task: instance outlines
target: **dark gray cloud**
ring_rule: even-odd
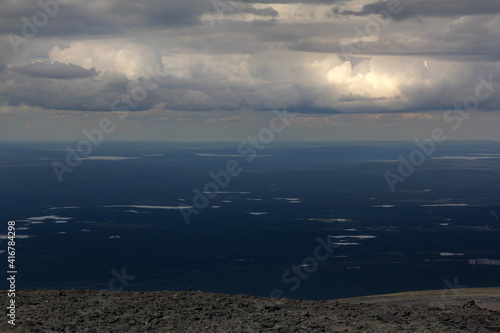
[[[392,16],[393,20],[399,21],[412,18],[439,17],[454,17],[480,15],[494,15],[500,13],[500,2],[489,0],[397,0],[401,3],[403,10],[402,12]],[[383,10],[387,10],[389,3],[393,3],[395,0],[388,0],[371,3],[363,6],[360,11],[344,10],[334,9],[334,13],[343,15],[364,16],[372,15],[374,12],[378,13]]]
[[[340,102],[344,102],[369,101],[376,101],[385,100],[388,98],[384,97],[372,98],[365,96],[357,94],[354,94],[351,92],[348,94],[340,96],[339,100]]]
[[[113,33],[122,33],[131,28],[150,27],[179,27],[199,24],[199,19],[202,14],[214,11],[214,8],[210,1],[190,0],[177,1],[145,0],[139,3],[131,0],[123,0],[87,1],[79,3],[59,4],[56,0],[50,2],[58,5],[49,7],[49,11],[53,13],[53,17],[49,17],[48,24],[40,25],[39,30],[40,35],[47,36],[56,36],[82,34],[91,35],[97,35]],[[7,1],[2,6],[2,10],[0,14],[0,32],[22,34],[22,29],[27,26],[26,20],[33,24],[33,16],[43,10],[36,1],[19,2]]]
[[[257,9],[249,5],[246,5],[249,7],[236,11],[235,9],[234,13],[240,13],[240,12],[252,14],[259,16],[263,16],[274,17],[278,16],[278,12],[271,7],[269,7],[262,9]]]
[[[48,24],[41,24],[38,28],[34,25],[40,35],[45,36],[96,35],[123,33],[135,28],[155,28],[164,27],[169,28],[192,26],[199,25],[201,16],[206,13],[217,13],[217,8],[212,1],[200,0],[167,1],[161,0],[146,0],[139,2],[131,0],[91,0],[79,3],[60,4],[55,0],[45,0],[51,4],[46,11],[35,1],[18,2],[14,1],[5,1],[0,12],[0,32],[7,33],[14,33],[22,37],[24,31],[33,32],[34,17],[40,12],[49,11]],[[221,0],[219,1],[231,10],[224,12],[225,16],[240,13],[249,13],[261,16],[277,16],[277,12],[271,8],[259,9],[254,8],[253,4],[266,2],[259,1],[255,2],[251,1],[244,2]],[[282,3],[313,3],[310,1],[278,1]],[[337,1],[318,1],[318,3],[332,3]],[[38,19],[42,21],[42,16],[38,15]]]
[[[7,102],[10,105],[17,106],[21,105],[38,106],[45,109],[68,110],[97,111],[107,111],[111,110],[110,106],[113,100],[119,97],[125,91],[128,81],[124,76],[116,75],[105,75],[100,81],[90,77],[66,79],[41,77],[39,76],[29,76],[21,74],[15,71],[7,70],[0,75],[0,100]],[[13,85],[2,82],[12,81]]]
[[[72,64],[65,64],[55,61],[57,62],[52,63],[48,61],[42,61],[11,68],[11,70],[30,76],[43,78],[62,79],[87,78],[96,76],[99,73],[94,69],[85,69],[79,66]]]
[[[254,4],[258,3],[265,4],[270,4],[274,3],[279,4],[301,4],[322,5],[329,5],[339,3],[343,3],[351,1],[352,0],[242,0],[243,3]],[[236,0],[232,0],[236,2],[238,1]]]
[[[288,111],[292,113],[311,114],[317,114],[324,115],[333,114],[337,114],[341,113],[338,109],[329,107],[320,107],[308,104],[301,104],[293,106],[287,108],[287,112]]]
[[[7,62],[4,56],[0,54],[0,73],[4,71],[7,67]]]

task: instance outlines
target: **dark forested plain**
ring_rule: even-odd
[[[15,142],[0,144],[0,215],[5,227],[1,235],[7,234],[7,221],[16,220],[17,288],[80,289],[143,291],[196,289],[211,292],[268,296],[279,290],[279,298],[328,299],[406,291],[500,286],[500,144],[495,142],[450,142],[443,144],[392,192],[384,176],[387,171],[397,174],[401,156],[406,158],[418,147],[411,142],[276,143],[265,148],[252,160],[240,154],[237,143],[211,143],[105,142],[59,180],[53,170],[53,162],[66,163],[68,142]],[[236,160],[242,171],[217,193],[208,184],[214,181],[209,174],[223,171],[230,160]],[[207,206],[191,216],[188,225],[178,208],[193,206],[194,193],[202,193]],[[320,260],[315,259],[316,248],[325,242],[331,244],[331,253],[323,246]],[[3,235],[2,250],[8,245]],[[6,263],[7,252],[0,254]]]

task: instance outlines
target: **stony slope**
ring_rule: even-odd
[[[444,298],[442,291],[408,293],[329,301],[311,301],[259,298],[242,295],[233,296],[192,291],[170,292],[118,292],[35,290],[22,290],[17,293],[16,301],[18,308],[15,328],[8,324],[5,316],[0,325],[0,332],[250,332],[440,332],[500,332],[500,288],[462,289],[452,297]]]

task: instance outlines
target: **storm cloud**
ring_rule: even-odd
[[[391,1],[376,2],[359,0],[291,1],[284,0],[266,1],[189,0],[181,1],[148,0],[139,2],[128,0],[55,1],[25,2],[3,1],[0,16],[0,105],[14,106],[27,105],[49,110],[92,111],[112,111],[112,104],[149,78],[152,68],[161,71],[163,80],[130,111],[158,110],[214,112],[267,111],[287,105],[293,112],[307,114],[335,114],[391,112],[404,113],[426,112],[446,109],[473,93],[479,77],[500,81],[499,55],[500,51],[500,4],[486,0],[427,0],[401,1],[401,11],[382,19],[378,13],[391,7]],[[480,105],[481,110],[495,111],[500,108],[498,93]],[[37,32],[26,37],[30,25],[35,25]],[[47,14],[46,24],[40,24],[43,14]],[[13,38],[17,38],[17,51],[12,46]]]
[[[57,61],[53,63],[45,61],[38,62],[27,64],[17,67],[13,67],[12,70],[16,72],[24,74],[30,76],[44,78],[63,79],[84,78],[93,77],[97,75],[97,71],[94,69],[85,69],[79,66],[72,64],[64,64]]]
[[[370,3],[363,6],[361,10],[357,11],[349,10],[341,11],[334,8],[334,12],[344,15],[367,16],[372,15],[388,8],[391,3],[399,3],[405,9],[398,15],[394,16],[394,20],[403,20],[411,18],[426,18],[430,17],[459,18],[465,16],[488,15],[500,14],[500,3],[496,1],[484,0],[469,1],[443,0],[388,0]]]

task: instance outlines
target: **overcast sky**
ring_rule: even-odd
[[[278,140],[408,140],[428,138],[434,128],[441,127],[454,139],[500,139],[500,84],[478,86],[480,78],[500,83],[500,1],[490,0],[317,0],[232,1],[226,0],[39,0],[0,0],[0,140],[77,140],[82,138],[82,131],[98,128],[100,119],[110,118],[117,127],[108,139],[185,141],[242,140],[268,125],[273,109],[286,109],[293,115],[288,128],[276,136]],[[447,111],[466,100],[477,109],[456,129]]]

